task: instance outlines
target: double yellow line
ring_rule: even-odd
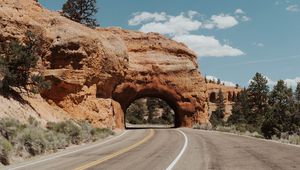
[[[105,157],[95,161],[89,163],[81,166],[73,170],[84,170],[92,167],[102,163],[113,158],[118,156],[135,148],[146,142],[151,138],[152,138],[154,134],[154,130],[152,129],[151,128],[149,133],[145,138],[138,142],[125,148],[111,154],[106,156]]]

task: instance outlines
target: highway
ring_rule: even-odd
[[[212,131],[206,131],[183,128],[173,129],[137,129],[127,130],[113,137],[87,145],[72,147],[61,152],[37,158],[18,164],[7,167],[5,169],[40,170],[81,170],[85,169],[104,170],[199,170],[213,169],[220,170],[268,170],[266,169],[275,170],[300,170],[300,147],[247,137]]]

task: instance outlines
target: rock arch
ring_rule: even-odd
[[[127,109],[130,105],[131,103],[140,98],[149,97],[154,97],[159,98],[167,102],[168,105],[174,110],[175,114],[175,127],[179,127],[182,125],[182,121],[183,117],[182,109],[179,104],[180,100],[180,96],[173,90],[169,89],[167,86],[159,85],[151,83],[143,86],[137,86],[133,84],[129,83],[125,83],[119,86],[118,86],[116,90],[113,94],[113,99],[119,103],[120,103],[124,116]]]
[[[217,97],[217,96],[215,92],[211,92],[209,95],[209,102],[214,103],[216,103]]]

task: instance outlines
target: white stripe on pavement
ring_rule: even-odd
[[[178,131],[184,136],[185,142],[183,146],[183,147],[180,152],[177,156],[172,162],[166,169],[167,170],[172,170],[181,157],[185,151],[187,147],[188,143],[188,139],[185,133],[180,130],[177,129],[177,131]]]

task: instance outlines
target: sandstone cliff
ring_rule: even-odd
[[[219,91],[221,90],[222,94],[223,92],[225,107],[225,121],[232,113],[232,109],[235,102],[239,97],[239,93],[243,90],[239,87],[235,87],[225,86],[221,84],[211,83],[207,83],[208,104],[208,112],[210,116],[217,108],[217,100]]]
[[[150,96],[162,98],[168,102],[176,113],[176,126],[191,126],[195,123],[208,123],[208,117],[206,99],[206,85],[197,65],[196,55],[183,44],[171,40],[161,35],[153,33],[144,33],[116,28],[103,28],[91,29],[69,20],[58,13],[43,8],[40,4],[33,0],[0,0],[0,41],[5,42],[14,39],[22,40],[25,34],[29,30],[42,37],[39,54],[41,58],[38,69],[44,73],[47,79],[52,81],[52,89],[42,93],[42,97],[35,101],[57,109],[49,111],[53,114],[59,113],[66,117],[87,120],[99,127],[122,128],[124,124],[124,112],[130,103],[136,99],[142,97]],[[50,112],[42,112],[37,109],[36,113],[41,118]]]

